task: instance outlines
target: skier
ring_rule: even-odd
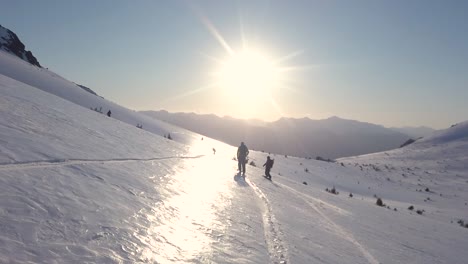
[[[271,180],[270,170],[273,166],[274,160],[269,158],[271,157],[269,156],[267,156],[267,160],[265,164],[262,166],[265,167],[265,177]]]
[[[107,116],[110,117],[111,117],[111,111],[110,109],[107,113]]]
[[[245,176],[246,168],[246,160],[249,153],[249,151],[247,147],[244,143],[245,142],[241,142],[241,144],[238,148],[237,154],[238,164],[238,170],[240,174],[242,171],[242,175]]]

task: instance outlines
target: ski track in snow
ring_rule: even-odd
[[[311,198],[315,203],[319,203],[323,202],[319,199],[314,198],[308,195],[294,189],[284,184],[276,183],[281,186],[285,189],[295,194],[305,202],[323,218],[327,222],[335,228],[331,229],[336,231],[336,233],[356,246],[362,253],[367,260],[372,264],[379,264],[380,262],[361,244],[357,241],[351,233],[347,231],[342,227],[334,222],[327,216],[321,211],[317,205],[310,201]],[[337,208],[335,205],[331,208]]]
[[[250,185],[257,196],[263,201],[265,208],[263,214],[263,221],[265,238],[267,245],[270,257],[271,263],[275,263],[284,264],[289,263],[289,259],[286,245],[285,245],[282,233],[279,227],[277,220],[275,219],[271,205],[269,201],[263,192],[253,183],[250,180],[246,179],[246,182]]]
[[[92,164],[116,163],[133,162],[146,162],[162,160],[171,159],[193,159],[202,157],[205,155],[200,155],[196,156],[178,156],[164,157],[143,159],[135,158],[109,159],[61,159],[38,161],[31,161],[0,164],[0,171],[9,170],[13,170],[32,169],[52,167],[67,166],[75,165]]]
[[[309,199],[313,200],[317,203],[322,204],[327,206],[331,209],[335,211],[340,214],[345,215],[351,215],[351,212],[350,212],[346,210],[329,203],[318,198],[313,197],[309,195],[296,191],[297,192],[301,195],[308,198]],[[285,177],[280,176],[281,179],[287,181],[288,181],[294,184],[297,184],[297,182],[291,180]],[[292,188],[283,184],[280,184],[290,189],[292,189]],[[277,185],[275,186],[279,187],[281,186]],[[274,183],[272,184],[277,184],[275,183]]]

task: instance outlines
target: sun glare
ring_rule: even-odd
[[[241,40],[242,46],[238,51],[232,47],[209,19],[201,13],[201,11],[195,8],[194,10],[206,28],[228,55],[224,58],[214,57],[208,54],[207,57],[215,62],[214,68],[210,75],[210,80],[208,85],[193,90],[183,95],[185,96],[205,90],[213,89],[215,91],[211,95],[211,99],[216,100],[216,104],[221,106],[225,109],[219,109],[220,114],[243,118],[261,118],[270,117],[276,114],[282,116],[284,112],[277,100],[278,95],[284,93],[285,88],[290,90],[288,76],[288,72],[295,71],[302,67],[283,66],[285,62],[299,55],[303,51],[297,51],[281,57],[275,57],[274,54],[270,54],[257,43],[253,43],[245,36],[243,27],[241,22]]]
[[[217,73],[217,82],[219,87],[232,96],[239,95],[244,95],[247,93],[252,96],[259,96],[266,95],[271,92],[271,89],[278,85],[279,79],[279,72],[275,66],[273,61],[261,53],[254,50],[247,49],[240,52],[233,52],[226,60],[221,63],[219,71]]]

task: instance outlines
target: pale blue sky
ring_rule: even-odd
[[[422,125],[443,128],[468,119],[468,1],[402,1],[361,0],[357,1],[287,1],[283,0],[273,1],[157,1],[83,0],[69,1],[0,0],[0,24],[14,31],[44,66],[72,81],[88,86],[104,97],[135,110],[160,110],[207,113],[245,118],[258,118],[273,121],[281,116],[296,117],[324,118],[332,115],[389,126]],[[299,67],[287,73],[279,86],[269,91],[276,106],[262,100],[244,102],[237,97],[233,99],[221,94],[218,87],[213,87],[213,73],[219,65],[212,58],[222,60],[227,56],[227,52],[206,26],[202,18],[211,23],[234,51],[241,50],[243,39],[272,58],[278,59],[295,54],[280,63],[280,67]]]

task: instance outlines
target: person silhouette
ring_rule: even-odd
[[[247,157],[249,153],[249,151],[247,147],[244,143],[245,142],[241,142],[241,144],[238,148],[237,152],[238,168],[239,173],[242,173],[243,176],[245,176],[246,168]]]
[[[267,160],[265,164],[262,166],[265,167],[265,174],[266,178],[271,179],[271,176],[270,171],[273,166],[274,160],[269,157],[271,156],[267,156]]]

